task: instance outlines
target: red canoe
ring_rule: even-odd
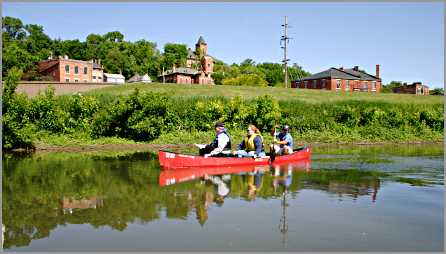
[[[311,149],[308,147],[300,147],[302,148],[295,149],[293,154],[280,156],[276,156],[273,162],[268,156],[265,158],[254,158],[222,157],[206,157],[195,155],[189,155],[172,152],[168,151],[160,150],[159,153],[159,161],[161,166],[165,168],[177,168],[200,167],[230,166],[259,165],[266,165],[278,163],[283,163],[309,159],[311,155]]]

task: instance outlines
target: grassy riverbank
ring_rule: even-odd
[[[258,96],[270,95],[280,101],[292,101],[296,100],[304,102],[318,104],[322,102],[337,102],[351,100],[366,102],[386,102],[398,104],[443,104],[444,96],[420,96],[404,94],[382,93],[348,92],[336,92],[324,90],[300,89],[295,89],[275,87],[226,86],[220,85],[173,84],[152,83],[150,84],[128,84],[94,90],[85,93],[85,95],[90,95],[107,100],[111,100],[117,96],[131,94],[136,88],[143,92],[150,92],[163,93],[177,98],[216,97],[220,97],[232,98],[239,96],[245,99],[252,99]]]
[[[316,143],[382,143],[442,141],[444,137],[443,97],[431,96],[427,97],[391,94],[349,93],[277,88],[261,88],[245,87],[160,84],[140,85],[126,85],[103,89],[92,92],[67,96],[55,96],[52,90],[30,99],[25,96],[12,93],[13,89],[7,89],[17,81],[8,79],[4,90],[3,117],[3,148],[63,146],[138,144],[182,144],[207,143],[214,136],[213,123],[217,121],[225,122],[234,140],[234,146],[242,139],[247,125],[253,123],[260,128],[267,144],[271,141],[270,131],[275,125],[290,124],[292,134],[297,144]]]

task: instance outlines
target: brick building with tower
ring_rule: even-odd
[[[358,66],[350,69],[344,69],[343,67],[337,68],[332,68],[292,82],[292,88],[320,89],[338,91],[352,91],[375,92],[379,92],[381,88],[381,80],[379,76],[380,66],[376,64],[376,72],[374,76],[362,70],[360,70]]]
[[[213,72],[213,64],[214,66],[213,58],[208,53],[208,46],[201,35],[198,41],[195,46],[195,51],[192,51],[189,47],[186,62],[186,67],[179,67],[173,66],[171,70],[166,71],[159,76],[160,80],[165,80],[163,81],[168,83],[189,84],[215,84],[211,76]]]

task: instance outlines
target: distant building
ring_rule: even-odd
[[[357,66],[351,69],[344,69],[343,67],[337,68],[332,68],[292,82],[292,87],[295,88],[318,89],[338,91],[354,91],[375,92],[379,92],[381,88],[381,80],[379,76],[379,65],[376,65],[376,74],[374,75],[369,74],[362,70]]]
[[[38,71],[41,76],[47,76],[49,80],[52,80],[62,82],[84,82],[82,83],[92,82],[93,60],[89,61],[85,61],[70,59],[66,56],[62,57],[60,56],[53,60],[51,56],[48,60],[38,62]]]
[[[109,83],[124,84],[125,82],[125,77],[121,74],[116,74],[104,73],[104,82]]]
[[[143,83],[151,83],[152,81],[148,75],[149,74],[146,74],[142,76],[138,75],[140,74],[136,74],[128,80],[128,83],[136,83],[134,82]]]
[[[421,85],[423,84],[420,82],[415,82],[409,85],[405,84],[402,85],[402,86],[394,88],[393,91],[395,93],[413,94],[420,95],[429,95],[429,87],[425,85]]]
[[[101,60],[97,60],[99,61],[93,61],[92,81],[92,82],[97,83],[102,83],[104,82],[103,77],[104,79],[104,74],[103,69],[101,64]]]
[[[188,53],[186,61],[186,67],[181,67],[177,68],[173,65],[172,69],[165,72],[158,77],[168,83],[191,84],[215,84],[211,76],[213,69],[213,57],[207,54],[208,46],[201,35],[198,41],[195,46],[196,46],[195,51],[188,49]]]

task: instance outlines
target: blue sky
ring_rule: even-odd
[[[289,57],[292,63],[297,63],[310,73],[316,73],[332,67],[352,67],[356,65],[374,75],[376,64],[380,64],[380,75],[385,84],[393,80],[408,82],[420,81],[431,87],[444,87],[444,6],[443,2],[417,3],[172,3],[80,3],[3,3],[3,16],[11,16],[19,18],[26,24],[30,23],[42,25],[49,36],[53,38],[85,40],[86,36],[91,33],[103,34],[109,31],[117,30],[123,33],[126,40],[134,41],[144,39],[157,43],[159,50],[168,42],[185,43],[192,48],[201,34],[208,44],[209,54],[229,63],[239,63],[248,57],[257,62],[280,62],[283,56],[279,43],[282,31],[281,25],[286,14],[290,25],[289,34],[292,39],[289,46]]]

